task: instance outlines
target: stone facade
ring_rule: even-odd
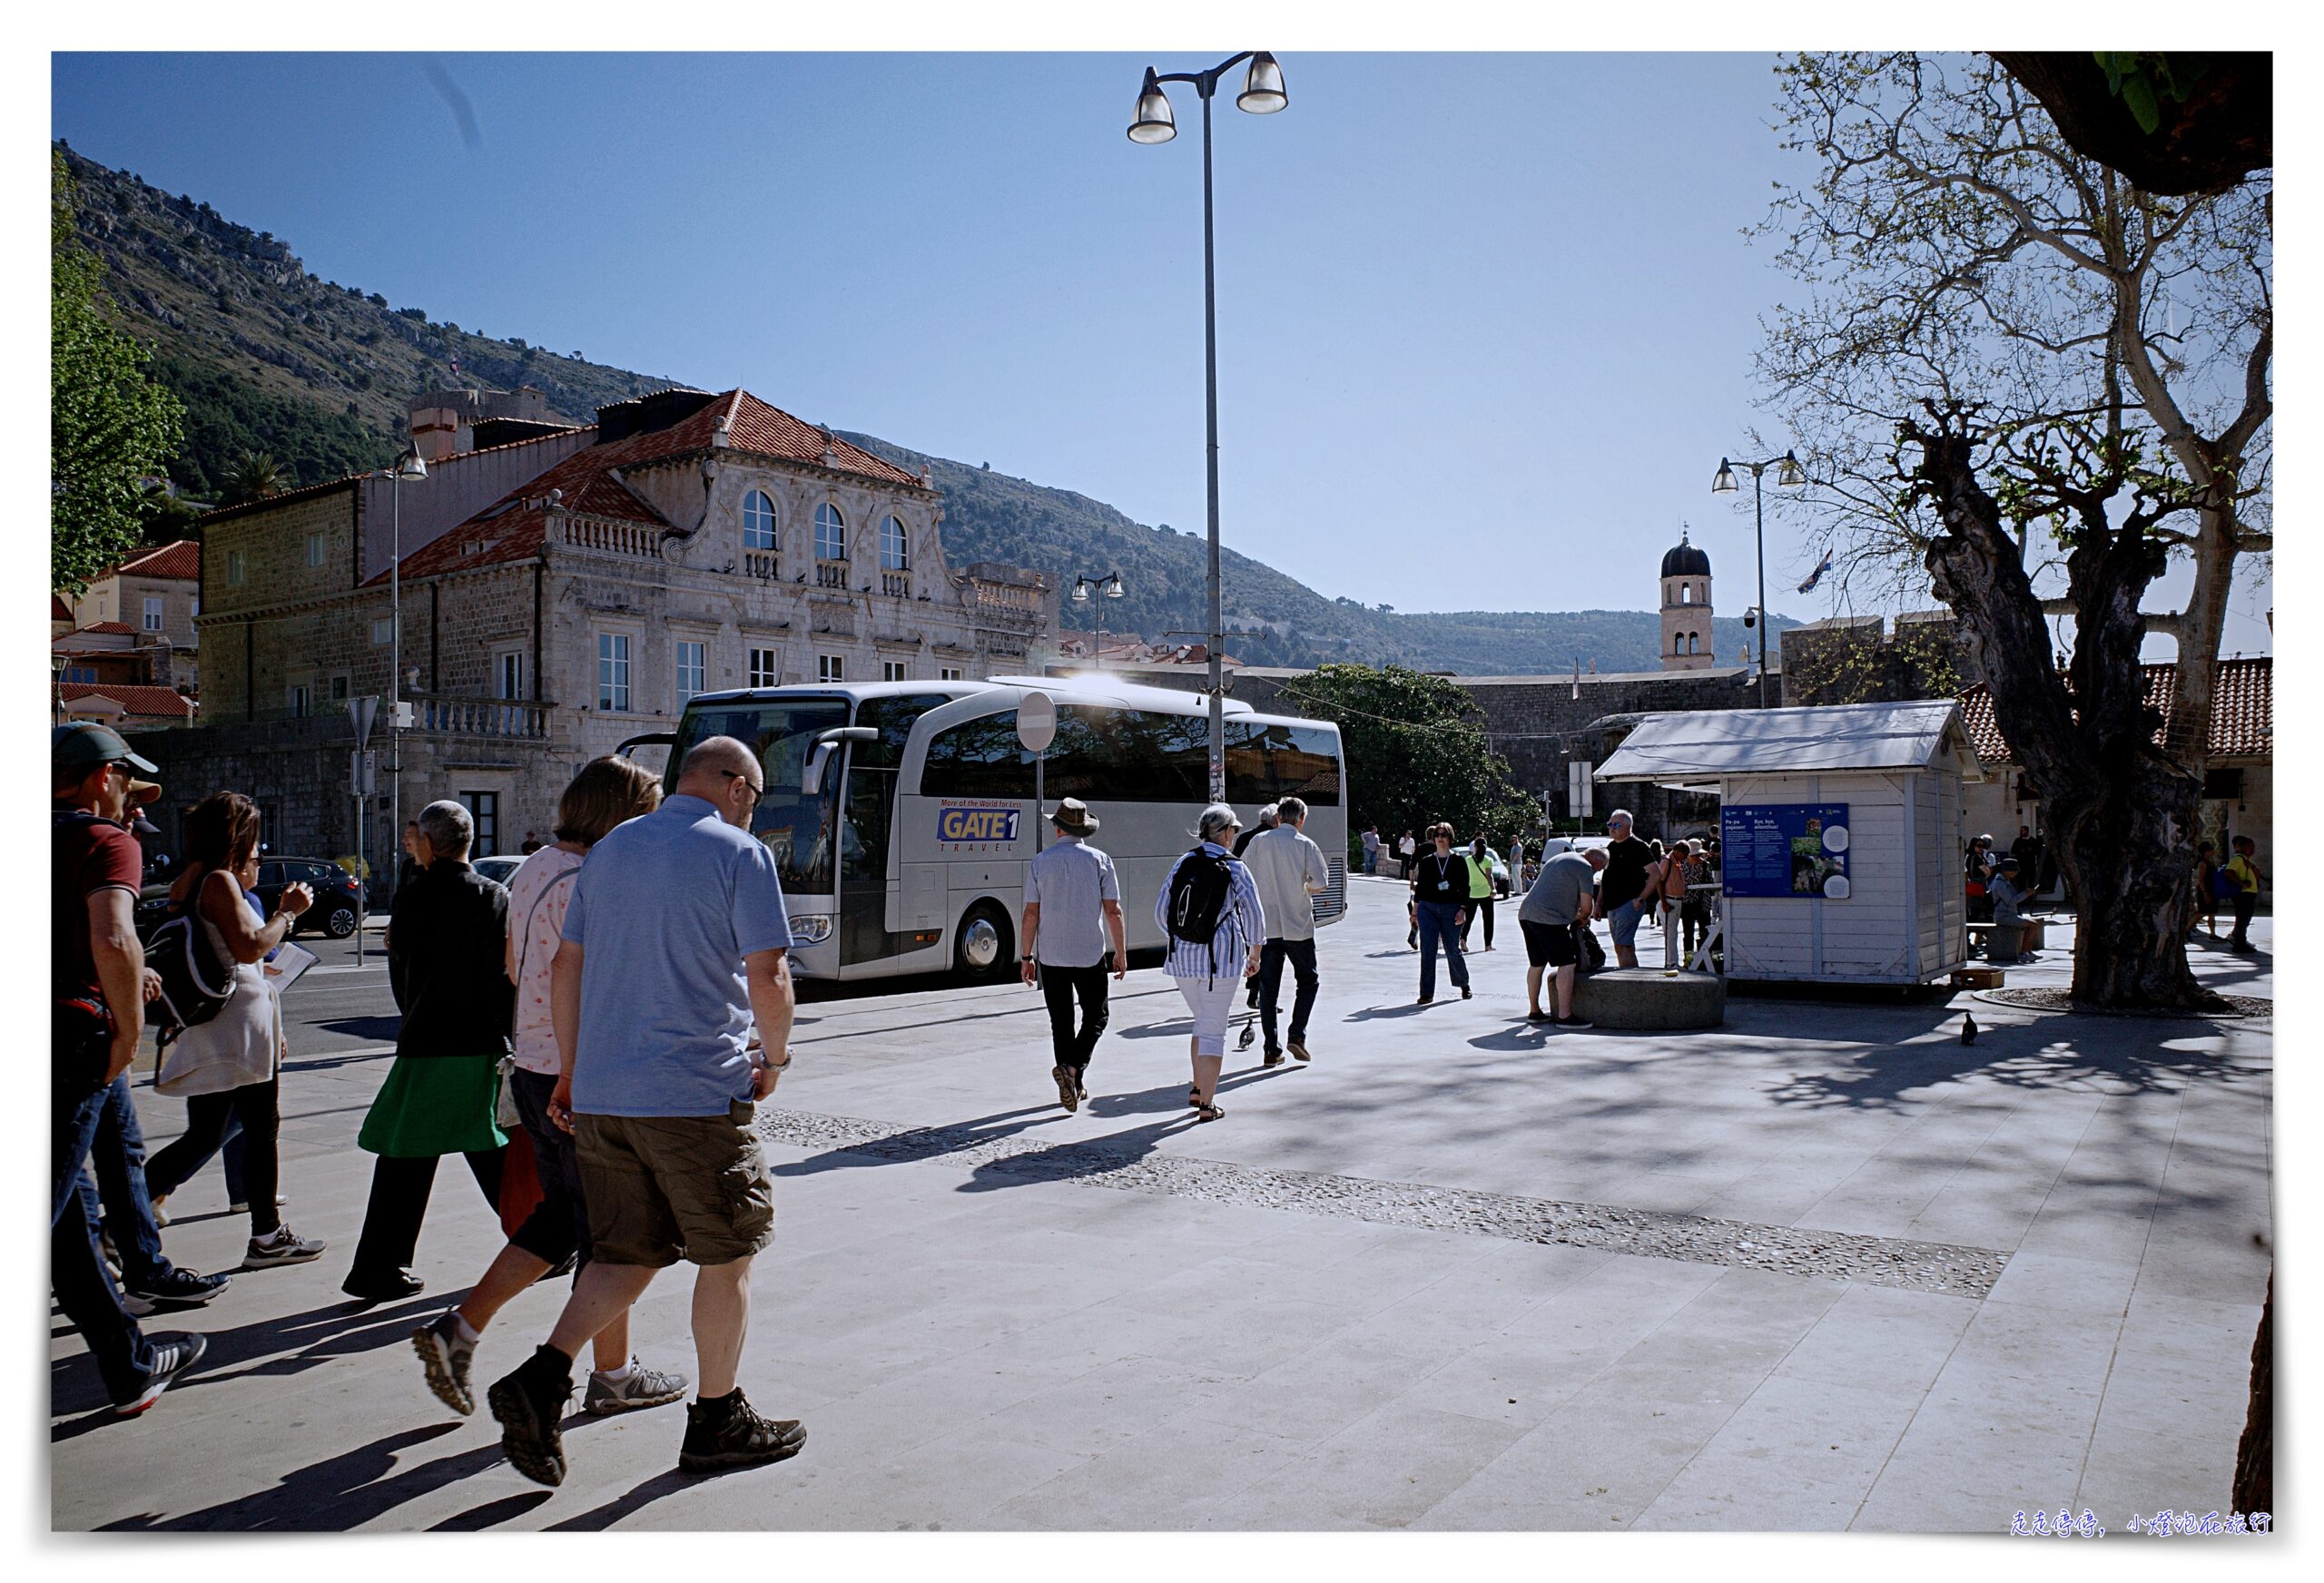
[[[1019,568],[981,564],[954,573],[942,556],[940,497],[919,479],[737,392],[671,392],[606,409],[589,447],[558,435],[502,447],[492,466],[504,475],[529,450],[543,465],[504,497],[453,524],[426,497],[439,478],[462,488],[457,455],[402,488],[402,693],[415,714],[402,739],[401,804],[407,815],[431,799],[456,795],[492,821],[495,850],[514,850],[527,830],[547,833],[557,795],[578,764],[631,737],[673,728],[690,693],[763,684],[1020,673],[1058,619],[1054,579]],[[213,660],[203,729],[172,734],[164,772],[175,787],[245,789],[281,814],[279,848],[333,857],[354,850],[346,698],[390,695],[391,585],[368,555],[395,503],[379,482],[358,477],[228,515],[205,536],[202,639]],[[390,836],[391,740],[384,711],[372,744],[382,752],[367,843],[375,853]]]
[[[1827,618],[1784,631],[1779,636],[1787,698],[1802,706],[1957,696],[1984,679],[1965,630],[1948,610],[1901,613],[1890,630],[1878,615]]]

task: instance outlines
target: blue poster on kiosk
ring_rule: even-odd
[[[1721,875],[1723,894],[1735,897],[1846,900],[1850,895],[1848,810],[1846,805],[1787,804],[1759,805],[1726,805],[1721,811]]]

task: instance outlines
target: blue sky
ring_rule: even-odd
[[[313,272],[475,329],[714,388],[739,383],[798,415],[1086,493],[1142,519],[1199,533],[1204,523],[1199,104],[1181,87],[1177,142],[1142,148],[1125,138],[1144,55],[444,55],[438,60],[474,113],[473,148],[419,55],[57,55],[53,128],[84,153],[287,240]],[[1325,593],[1406,609],[1651,607],[1657,562],[1685,520],[1713,557],[1721,611],[1749,602],[1750,514],[1707,493],[1719,455],[1744,448],[1758,316],[1785,291],[1767,249],[1743,241],[1786,167],[1772,131],[1770,54],[1285,54],[1289,110],[1260,118],[1216,102],[1224,536]],[[1824,596],[1791,595],[1810,557],[1778,508],[1768,524],[1770,604],[1802,618],[1829,613]],[[2238,589],[2226,647],[2268,648],[2265,585]]]

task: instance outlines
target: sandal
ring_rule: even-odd
[[[1200,1107],[1201,1104],[1198,1086],[1190,1086],[1187,1102],[1189,1107]]]
[[[1212,1122],[1220,1119],[1226,1113],[1216,1104],[1197,1106],[1196,1118],[1198,1123]]]

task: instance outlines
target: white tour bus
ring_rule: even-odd
[[[1131,950],[1161,946],[1152,903],[1173,860],[1188,847],[1207,785],[1207,719],[1202,696],[1087,674],[1069,677],[783,686],[695,694],[682,719],[670,742],[669,785],[687,749],[708,735],[735,736],[759,753],[766,783],[751,828],[777,855],[794,937],[793,970],[809,978],[851,979],[948,969],[990,979],[1014,972],[1025,864],[1052,835],[1035,803],[1035,756],[1018,743],[1017,706],[1027,692],[1042,691],[1057,703],[1057,737],[1041,757],[1041,795],[1050,809],[1064,796],[1078,797],[1103,823],[1098,841],[1117,865]],[[1318,922],[1334,921],[1345,911],[1346,788],[1339,729],[1331,723],[1262,714],[1231,699],[1226,705],[1227,799],[1248,821],[1264,804],[1295,794],[1310,806],[1306,832],[1325,854],[1331,885],[1315,901]]]

